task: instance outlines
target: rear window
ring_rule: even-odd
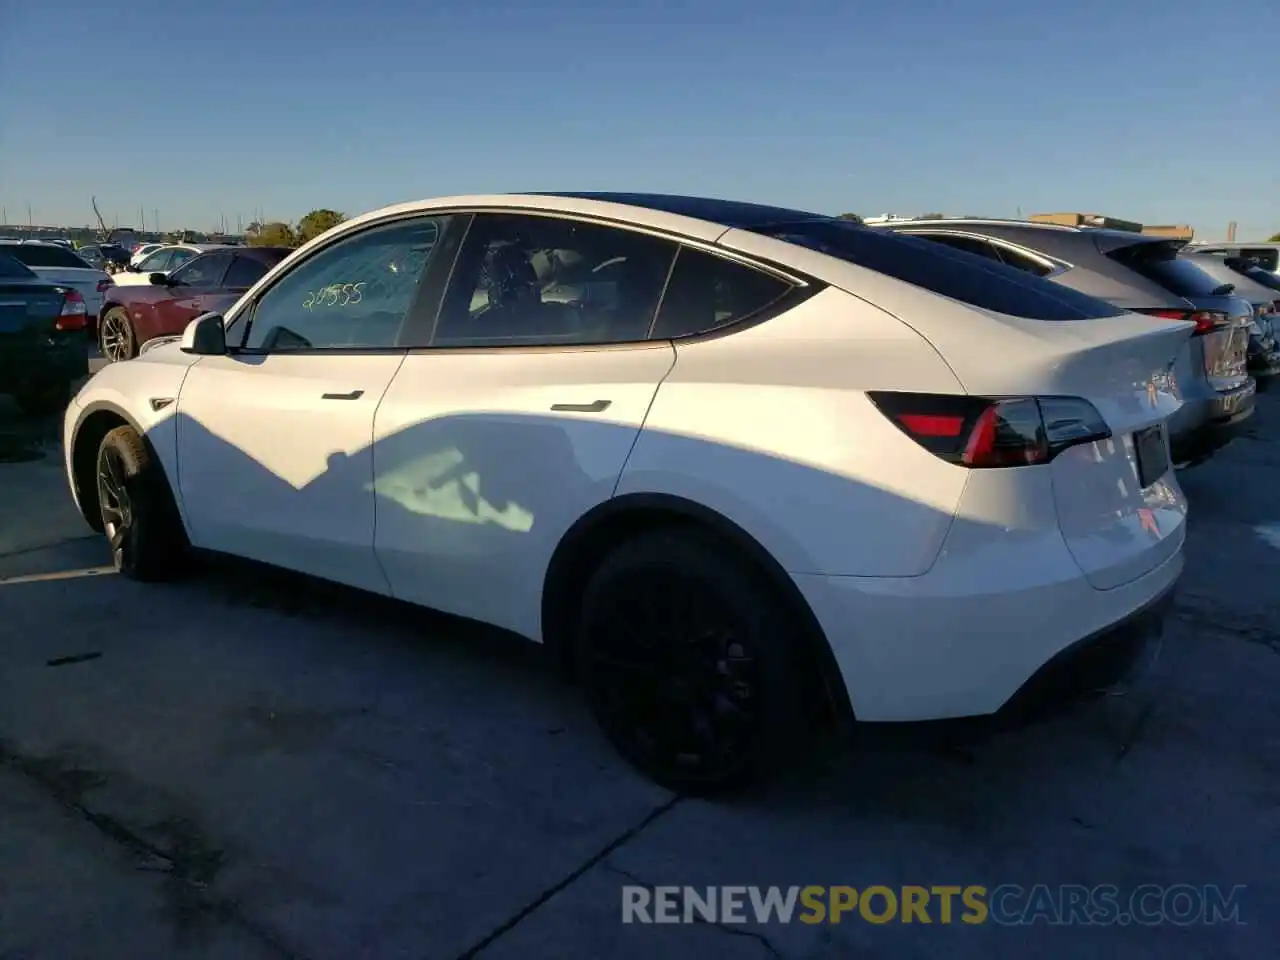
[[[1240,255],[1244,258],[1255,261],[1259,266],[1268,271],[1275,272],[1280,266],[1280,251],[1275,248],[1269,247],[1265,248],[1244,248],[1240,250]]]
[[[20,244],[8,249],[6,253],[29,267],[76,268],[83,269],[87,267],[85,261],[61,246],[38,244]]]
[[[979,308],[1028,319],[1066,321],[1116,316],[1124,312],[1108,303],[984,257],[930,241],[875,228],[866,228],[845,220],[823,219],[755,227],[756,232],[812,249]]]
[[[0,252],[0,279],[8,280],[21,279],[27,280],[34,279],[36,275],[24,265],[7,254]]]
[[[1139,243],[1109,251],[1109,257],[1178,296],[1185,297],[1201,297],[1214,295],[1224,286],[1223,282],[1214,278],[1187,259],[1178,256],[1180,244],[1150,243]]]

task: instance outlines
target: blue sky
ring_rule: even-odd
[[[1280,69],[1280,5],[1271,0],[1216,4],[1183,0],[1082,0],[1050,5],[1009,0],[791,2],[515,0],[224,0],[188,3],[0,0],[0,200],[11,221],[25,221],[28,202],[37,222],[85,225],[94,193],[107,219],[137,226],[139,208],[166,228],[209,229],[224,215],[232,227],[262,208],[270,218],[293,219],[320,205],[355,214],[392,202],[442,194],[548,189],[634,189],[731,197],[827,211],[1012,215],[1050,210],[1088,210],[1153,222],[1190,222],[1205,239],[1222,235],[1233,218],[1243,239],[1280,232]]]

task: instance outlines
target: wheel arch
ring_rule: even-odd
[[[148,453],[173,492],[172,483],[145,430],[127,411],[115,403],[100,400],[85,404],[70,439],[69,462],[73,496],[86,522],[97,532],[103,531],[95,477],[98,450],[103,438],[111,430],[121,426],[129,426],[137,432],[146,447]]]
[[[572,637],[579,599],[590,573],[614,545],[629,537],[661,525],[684,526],[708,533],[745,556],[766,577],[801,627],[805,667],[822,686],[833,718],[841,725],[853,721],[855,715],[842,674],[821,625],[798,586],[772,554],[749,532],[716,510],[683,497],[661,493],[634,493],[612,498],[587,512],[563,535],[553,554],[544,579],[541,607],[541,636],[556,662],[568,672],[572,666]]]

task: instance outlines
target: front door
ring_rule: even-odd
[[[229,321],[230,355],[201,358],[186,376],[178,402],[178,485],[196,545],[244,556],[373,591],[389,590],[374,554],[374,412],[405,357],[399,335],[438,231],[432,220],[403,221],[335,241],[294,266]]]
[[[620,229],[550,217],[481,214],[476,217],[456,262],[430,348],[410,352],[375,417],[376,550],[394,596],[538,637],[543,576],[554,550],[570,526],[592,507],[610,499],[655,394],[676,361],[671,343],[646,341],[676,248],[668,241]]]

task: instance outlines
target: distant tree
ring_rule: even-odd
[[[857,213],[843,213],[839,215],[841,219],[847,219],[859,223],[863,222],[862,218]]]
[[[1280,242],[1280,233],[1276,233],[1270,237],[1268,242]]]
[[[930,212],[919,215],[919,219],[925,219],[929,220],[942,219],[944,218],[944,214],[940,212]]]
[[[255,219],[248,224],[245,228],[245,235],[250,238],[260,233],[264,225],[259,221]]]
[[[295,246],[298,242],[297,235],[291,226],[284,222],[271,222],[261,225],[257,231],[248,237],[249,244],[259,246]]]
[[[325,232],[342,222],[346,219],[344,214],[328,209],[318,209],[310,212],[299,221],[296,233],[298,244],[304,243]]]

